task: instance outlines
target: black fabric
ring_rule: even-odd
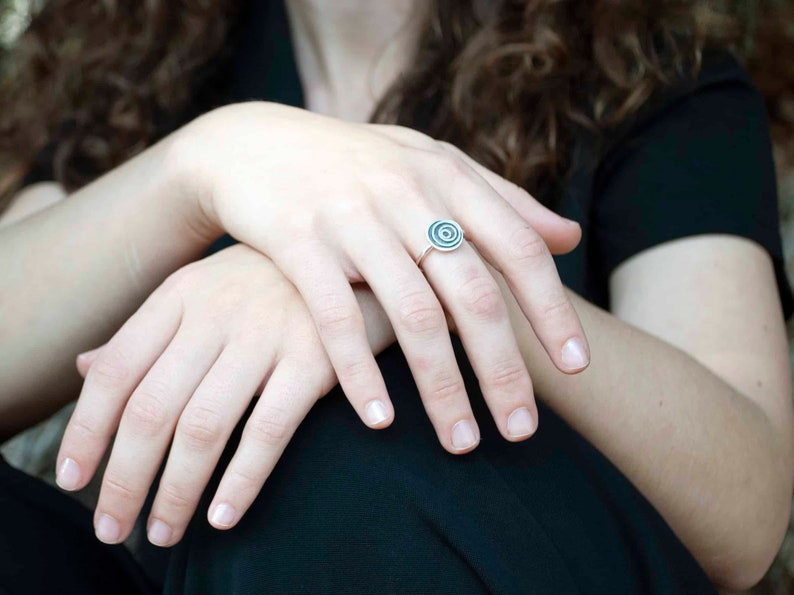
[[[42,482],[12,468],[0,457],[0,508],[3,512],[2,528],[0,532],[0,595],[36,595],[40,594],[89,595],[95,594],[134,595],[155,593],[160,590],[147,579],[130,555],[122,546],[108,546],[97,541],[92,530],[91,513],[75,501]]]
[[[459,342],[454,340],[483,435],[482,445],[465,458],[449,455],[438,445],[399,347],[394,346],[377,358],[398,411],[394,425],[385,431],[371,432],[362,426],[338,388],[315,407],[297,433],[254,506],[235,530],[219,533],[199,519],[172,556],[167,593],[275,592],[624,593],[710,593],[714,590],[700,568],[655,510],[611,463],[551,411],[541,405],[539,431],[530,441],[511,445],[497,435]],[[661,92],[631,123],[600,143],[583,136],[575,149],[577,166],[557,203],[559,212],[583,224],[583,242],[574,253],[556,259],[565,284],[602,307],[609,308],[608,277],[615,267],[634,254],[670,239],[705,233],[731,233],[753,239],[769,251],[779,273],[782,269],[774,174],[763,105],[736,62],[725,54],[708,53],[699,79]],[[780,292],[787,316],[791,311],[791,295],[785,276],[779,275]],[[260,79],[261,69],[237,69],[267,89],[274,83]],[[280,73],[292,58],[285,43]],[[236,89],[251,89],[252,81],[237,81]],[[237,64],[251,62],[249,54],[242,53]],[[294,85],[295,76],[275,81]],[[206,511],[214,484],[202,505]]]
[[[779,227],[776,180],[766,113],[762,98],[733,59],[725,54],[708,54],[704,73],[695,89],[669,103],[654,116],[634,127],[631,134],[604,161],[595,182],[594,193],[598,200],[593,209],[591,224],[597,239],[599,268],[607,276],[622,262],[640,251],[673,239],[707,233],[730,234],[751,239],[767,249],[773,260],[786,319],[791,315],[794,304],[785,273]]]
[[[458,340],[454,341],[483,437],[476,451],[460,458],[448,454],[438,445],[399,347],[394,345],[377,358],[398,412],[392,428],[375,432],[364,428],[338,388],[318,403],[298,431],[253,507],[234,530],[219,533],[208,526],[204,515],[215,484],[211,485],[185,539],[173,551],[166,587],[167,593],[347,592],[352,593],[711,593],[715,591],[697,564],[656,511],[606,458],[541,403],[539,431],[530,441],[510,445],[498,435]],[[773,256],[786,316],[792,313],[791,291],[783,273],[772,161],[763,105],[736,62],[726,54],[708,54],[699,79],[663,90],[627,125],[600,141],[582,135],[574,150],[575,167],[556,205],[560,213],[583,224],[583,241],[576,251],[556,259],[564,284],[599,306],[609,308],[608,276],[617,266],[638,252],[672,239],[706,233],[730,233],[755,240]],[[237,49],[218,77],[210,78],[213,88],[198,91],[192,114],[225,102],[266,99],[300,106],[303,100],[282,2],[249,2],[234,39]],[[54,529],[40,534],[41,540],[71,540],[71,532]],[[49,179],[43,167],[28,180]],[[228,237],[215,244],[214,251],[235,241]],[[90,534],[90,519],[85,519],[85,533]]]
[[[655,511],[605,458],[552,412],[540,405],[540,430],[528,441],[512,445],[501,437],[492,421],[458,341],[454,342],[482,435],[482,442],[474,452],[460,458],[440,448],[402,354],[395,345],[377,358],[398,412],[391,428],[374,432],[363,426],[338,388],[320,401],[303,422],[251,510],[232,531],[213,530],[203,518],[218,478],[214,480],[200,506],[202,513],[173,553],[166,593],[552,593],[711,593],[715,591],[694,560]],[[233,439],[221,465],[226,463],[233,452]]]
[[[729,234],[751,239],[764,248],[772,259],[785,319],[794,314],[794,301],[784,265],[779,226],[776,180],[766,113],[762,99],[734,58],[723,52],[705,52],[703,69],[697,80],[662,90],[632,122],[608,137],[601,145],[584,136],[575,150],[576,165],[558,208],[560,213],[583,224],[582,244],[571,254],[555,258],[564,283],[595,304],[609,310],[608,279],[615,268],[631,256],[663,242],[701,234]]]

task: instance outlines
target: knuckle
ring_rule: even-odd
[[[139,501],[139,492],[126,479],[122,479],[114,475],[110,475],[106,474],[102,487],[104,492],[108,493],[113,499],[129,503]]]
[[[138,390],[130,401],[124,413],[125,420],[143,434],[149,436],[156,435],[165,425],[167,421],[166,392],[165,388],[158,383],[149,385]]]
[[[269,406],[263,407],[250,418],[246,428],[247,435],[257,443],[263,446],[271,448],[281,446],[291,437],[293,430],[286,411],[276,407]]]
[[[324,215],[323,220],[336,222],[341,221],[348,223],[359,219],[364,215],[370,213],[371,209],[371,204],[365,193],[357,192],[350,192],[344,196],[331,201],[324,207],[323,211]]]
[[[446,328],[446,320],[443,310],[435,297],[429,292],[415,292],[402,297],[398,304],[398,319],[405,330],[412,334],[432,334]]]
[[[433,383],[428,397],[430,402],[437,406],[444,407],[450,405],[465,395],[465,389],[463,381],[459,376],[454,376],[446,374],[437,377]]]
[[[159,497],[161,500],[160,504],[165,508],[172,511],[186,512],[187,511],[191,512],[194,507],[194,499],[185,495],[184,491],[173,484],[168,483],[161,486],[159,490]]]
[[[505,305],[499,288],[493,280],[483,276],[476,276],[465,282],[459,293],[463,304],[467,311],[475,316],[493,321],[500,319],[505,312]]]
[[[540,259],[550,255],[548,248],[540,235],[529,227],[522,227],[512,233],[509,239],[510,254],[515,259],[521,261],[530,261]]]
[[[199,261],[189,263],[176,271],[170,274],[160,286],[160,290],[170,293],[181,293],[182,290],[191,288],[193,279],[198,271],[204,265]]]
[[[101,427],[97,421],[80,415],[73,415],[68,426],[68,431],[72,440],[79,443],[88,443],[93,442],[103,437],[103,434],[99,428]]]
[[[168,294],[172,294],[177,292],[180,285],[188,274],[196,264],[196,262],[192,262],[187,264],[181,268],[167,276],[156,291]]]
[[[233,488],[232,493],[237,500],[242,496],[255,494],[264,482],[263,478],[258,475],[256,471],[244,466],[237,465],[237,466],[228,468],[225,477],[224,483],[228,482]]]
[[[191,295],[204,284],[206,276],[204,273],[207,265],[204,261],[197,261],[188,264],[169,275],[157,290],[150,296],[150,300],[165,301],[174,301],[184,304],[186,297]]]
[[[431,147],[435,146],[436,142],[433,138],[417,130],[403,126],[389,125],[388,128],[392,130],[397,134],[419,147]]]
[[[565,318],[576,315],[572,303],[564,296],[558,296],[544,302],[541,308],[541,313],[544,319],[547,318]]]
[[[203,406],[197,406],[186,412],[180,420],[177,431],[181,437],[185,439],[189,446],[198,450],[205,450],[209,449],[221,441],[225,430],[221,414],[212,408]]]
[[[440,149],[436,154],[434,167],[445,176],[453,176],[470,175],[470,168],[463,161],[460,157],[453,152],[448,150]]]
[[[318,330],[322,334],[341,335],[348,334],[355,330],[357,323],[357,317],[355,309],[336,296],[323,300],[324,304],[317,312],[316,317]]]
[[[91,367],[89,371],[92,380],[100,386],[104,388],[114,386],[124,382],[130,376],[129,365],[129,359],[117,346],[111,345],[107,345],[101,352]]]
[[[490,385],[496,389],[505,389],[510,390],[518,388],[525,389],[529,389],[529,376],[525,366],[517,361],[508,361],[500,363],[493,367],[488,375],[487,379]]]
[[[341,364],[338,373],[339,381],[352,382],[359,384],[370,379],[373,371],[368,358],[358,358]]]

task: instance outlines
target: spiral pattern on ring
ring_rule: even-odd
[[[443,251],[450,251],[459,247],[463,243],[464,235],[462,228],[456,222],[449,220],[437,220],[430,225],[428,229],[427,236],[430,243],[437,249]]]

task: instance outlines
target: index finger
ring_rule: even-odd
[[[90,366],[74,411],[66,428],[57,459],[56,483],[64,490],[77,490],[87,485],[97,468],[119,423],[124,406],[135,388],[175,335],[180,322],[180,308],[177,300],[166,299],[163,293],[155,292],[100,351]]]

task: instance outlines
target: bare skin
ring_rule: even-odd
[[[559,354],[551,358],[526,320],[528,305],[512,299],[517,283],[504,284],[500,273],[491,272],[502,290],[497,298],[488,284],[483,291],[456,294],[477,311],[470,324],[486,318],[508,319],[528,375],[514,374],[513,395],[526,394],[529,375],[543,398],[619,467],[647,495],[716,583],[739,589],[759,579],[777,549],[787,521],[792,472],[792,429],[791,391],[782,319],[768,256],[753,243],[734,238],[707,236],[666,244],[640,254],[621,266],[610,279],[614,311],[608,314],[568,291],[569,306],[577,311],[594,353],[592,366],[577,376],[560,375]],[[180,159],[162,159],[168,143],[150,150],[161,159],[145,155],[62,204],[13,226],[0,235],[0,244],[26,256],[23,265],[5,264],[38,272],[35,280],[10,286],[12,296],[24,287],[35,301],[10,305],[17,316],[0,317],[13,330],[18,316],[54,311],[48,325],[33,330],[22,348],[33,354],[55,336],[64,336],[60,345],[48,346],[64,379],[63,355],[101,343],[170,272],[196,257],[223,219],[187,210],[174,217],[166,197],[183,186],[184,178],[173,174]],[[12,355],[0,394],[16,394],[5,389],[17,388],[30,398],[62,384],[43,363],[28,374],[18,372]],[[456,252],[423,264],[428,277],[434,280],[434,291],[443,296],[450,269],[467,270],[470,255]],[[112,486],[104,490],[96,518],[118,515],[120,540],[137,513]],[[74,456],[88,472],[104,439],[76,433],[65,443],[58,461]],[[58,296],[44,296],[55,283],[68,295],[83,295],[98,277],[106,281],[88,301],[67,307]],[[392,342],[388,327],[394,317],[365,308],[361,319],[384,333],[368,342]],[[59,275],[58,267],[47,268],[52,245],[65,249],[63,262],[80,262],[80,270]],[[166,506],[153,512],[153,519],[169,524],[177,540],[182,518]],[[186,223],[190,232],[164,246],[163,236]],[[135,225],[142,208],[166,221],[159,227],[151,220]],[[289,436],[289,430],[271,444],[270,456],[276,458]],[[325,101],[328,106],[363,105],[363,99]],[[130,252],[138,256],[132,271],[119,266]],[[232,500],[232,493],[219,491],[212,506]],[[99,417],[76,419],[76,427],[90,427]],[[704,280],[700,275],[706,262],[718,272]],[[98,323],[95,311],[107,310],[113,302],[112,313]],[[159,183],[139,187],[142,172]],[[138,385],[114,393],[123,402]],[[559,227],[543,236],[547,240],[564,236]],[[174,169],[152,176],[163,161]],[[71,328],[64,328],[63,313],[73,314]],[[462,287],[447,285],[447,295],[455,295]],[[126,225],[102,229],[122,217]],[[26,424],[34,414],[7,423]],[[258,491],[258,476],[245,493]],[[753,293],[734,289],[749,286],[761,288]],[[401,140],[412,143],[415,139],[399,131]],[[98,226],[108,236],[95,240]],[[497,421],[507,431],[508,415]],[[476,245],[488,257],[485,241]],[[413,344],[418,353],[427,338]],[[83,238],[83,246],[74,246],[74,237]],[[330,354],[328,343],[316,338]],[[85,473],[75,487],[88,481]]]
[[[538,394],[615,463],[655,505],[717,583],[732,588],[747,586],[760,578],[778,548],[788,513],[791,471],[791,427],[790,380],[786,358],[786,342],[769,257],[752,242],[726,236],[703,236],[668,243],[641,253],[619,267],[611,278],[614,312],[608,313],[572,295],[596,355],[589,369],[578,376],[565,376],[544,362],[542,348],[513,300],[508,300],[509,314]],[[236,510],[232,526],[255,496],[293,431],[315,399],[335,381],[333,370],[324,358],[304,339],[313,330],[310,322],[292,337],[300,343],[286,369],[317,370],[317,377],[273,385],[272,395],[291,394],[291,406],[270,404],[290,413],[268,443],[236,457],[232,465],[244,465],[253,455],[259,474],[228,472],[207,514],[222,503]],[[199,473],[189,457],[171,457],[149,524],[164,523],[170,531],[164,545],[176,542],[192,511],[173,504],[173,496],[195,500],[203,487],[201,477],[213,468],[215,460],[204,451]],[[388,320],[371,293],[362,289],[355,292],[364,309],[372,347],[377,353],[395,339]],[[294,290],[280,299],[305,313]],[[254,262],[264,279],[276,272],[266,261]],[[205,441],[216,449],[223,445],[223,436],[204,435]],[[244,301],[269,298],[258,286]],[[738,285],[747,284],[760,289],[754,293],[730,291]],[[78,362],[85,374],[95,354]],[[292,329],[300,328],[300,316],[289,316]],[[191,282],[204,287],[210,279],[198,276]],[[250,398],[244,390],[237,395],[245,406]],[[190,469],[189,480],[174,470]],[[703,269],[720,271],[703,279]],[[125,515],[132,521],[137,514],[135,507]],[[309,365],[296,358],[310,358]]]
[[[786,343],[770,259],[755,243],[731,236],[706,235],[669,242],[639,254],[620,266],[611,278],[615,311],[609,313],[570,293],[596,354],[590,367],[580,375],[565,376],[550,364],[530,325],[502,282],[510,319],[538,395],[606,455],[651,501],[717,584],[742,589],[760,579],[776,553],[785,530],[790,505],[792,417]],[[215,282],[229,300],[229,287],[235,287],[235,298],[252,310],[233,309],[247,335],[226,345],[256,341],[258,350],[238,349],[242,353],[278,352],[255,365],[248,356],[237,358],[252,387],[264,377],[270,378],[208,511],[208,520],[220,530],[234,525],[255,498],[292,434],[313,404],[336,380],[300,298],[268,261],[230,253],[226,258],[252,267],[233,281],[227,264],[221,274],[192,273],[180,278],[185,296],[200,292]],[[195,394],[183,393],[178,400],[187,404],[162,425],[176,428],[174,443],[149,521],[150,537],[163,546],[179,541],[232,429],[249,403],[251,390],[230,391],[223,370],[212,368]],[[109,482],[125,486],[125,497],[110,489],[96,512],[125,519],[125,534],[135,519],[170,438],[167,431],[159,452],[141,479],[141,454],[148,446],[134,438],[121,452],[135,452],[135,466],[111,459]],[[362,288],[355,293],[364,310],[374,353],[396,340],[388,319],[371,292]],[[168,307],[150,310],[151,321],[138,327],[143,334],[167,327]],[[284,325],[271,317],[263,326],[261,312],[283,312],[292,332],[280,339],[272,334]],[[205,319],[215,313],[210,299],[195,303]],[[456,266],[449,254],[427,266]],[[729,291],[744,282],[759,290],[753,293]],[[472,303],[489,310],[493,302],[479,296]],[[122,330],[113,340],[122,342],[136,335]],[[96,354],[79,363],[85,374]],[[205,339],[195,349],[204,350],[214,342]],[[169,372],[174,379],[183,375],[179,366]],[[212,386],[226,389],[213,395]],[[157,365],[170,366],[161,357]],[[252,339],[251,328],[261,333]]]

